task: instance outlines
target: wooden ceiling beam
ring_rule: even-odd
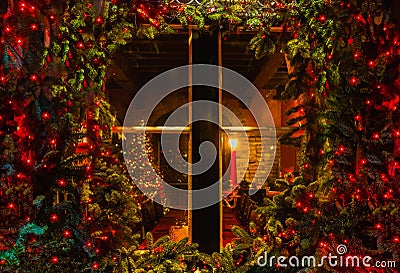
[[[254,86],[258,89],[261,90],[274,75],[279,69],[282,65],[283,62],[285,61],[284,54],[283,54],[279,52],[275,52],[274,54],[270,55],[266,61],[263,65],[260,71],[256,77],[253,82]]]
[[[209,29],[209,25],[205,25],[202,29],[197,25],[189,25],[186,27],[184,27],[180,24],[169,24],[169,27],[175,30],[182,30],[182,32],[178,32],[175,34],[185,34],[187,29],[198,30],[207,30]],[[242,26],[238,26],[236,29],[236,34],[252,34],[260,32],[257,29],[253,30],[248,30],[246,27]],[[284,28],[277,26],[276,27],[272,27],[270,28],[270,32],[279,33],[284,32]],[[153,26],[150,24],[142,24],[145,26]],[[291,29],[287,29],[288,32]]]
[[[132,82],[132,77],[129,76],[125,71],[129,71],[130,67],[127,61],[126,57],[125,60],[121,60],[124,58],[120,58],[118,54],[116,54],[117,58],[112,60],[108,69],[108,74],[113,76],[116,82],[125,90],[133,90],[136,88],[136,84]]]

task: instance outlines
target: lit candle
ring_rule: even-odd
[[[238,142],[238,140],[236,139],[230,139],[229,141],[231,148],[231,158],[230,171],[230,175],[231,187],[234,188],[237,186],[237,179],[236,160],[236,149]]]

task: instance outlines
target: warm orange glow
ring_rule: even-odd
[[[232,149],[236,149],[238,142],[238,140],[236,139],[229,139],[229,142]]]

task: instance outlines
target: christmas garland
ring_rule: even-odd
[[[91,243],[106,244],[115,233],[108,226],[92,232],[92,243],[80,229],[80,220],[89,221],[90,216],[77,213],[83,206],[100,216],[98,202],[92,203],[91,197],[96,196],[104,203],[121,200],[120,191],[106,192],[112,182],[129,192],[133,191],[122,176],[115,177],[118,168],[92,158],[101,155],[109,161],[115,160],[104,145],[114,121],[104,94],[108,63],[118,48],[137,38],[153,38],[160,33],[174,33],[169,24],[178,22],[185,27],[195,25],[201,29],[229,31],[240,25],[256,33],[248,46],[258,59],[282,47],[294,70],[290,74],[290,80],[281,96],[285,99],[300,99],[301,104],[289,112],[299,114],[288,123],[293,126],[292,133],[283,138],[285,142],[304,146],[302,178],[287,177],[278,181],[280,189],[289,188],[284,194],[268,201],[262,212],[269,217],[268,224],[261,232],[267,234],[262,239],[255,236],[253,227],[251,237],[242,230],[237,230],[247,244],[243,251],[227,247],[222,253],[201,259],[217,271],[234,272],[239,265],[247,269],[255,266],[258,250],[267,248],[274,253],[309,253],[310,249],[321,254],[334,251],[334,246],[346,241],[353,253],[398,258],[400,252],[397,210],[399,200],[394,198],[399,189],[397,184],[399,151],[399,81],[398,77],[400,36],[396,2],[364,1],[309,0],[269,2],[248,1],[228,2],[223,1],[182,3],[176,2],[102,1],[9,1],[1,3],[3,66],[0,73],[1,113],[5,113],[1,137],[3,143],[2,184],[17,186],[6,189],[10,219],[15,219],[15,203],[31,199],[31,193],[22,190],[26,186],[32,188],[36,180],[49,181],[51,190],[44,202],[37,202],[44,210],[39,221],[53,227],[51,241],[58,240],[57,248],[47,248],[40,258],[48,272],[59,272],[62,264],[83,272],[116,266],[119,259],[125,259],[133,268],[136,264],[123,253],[98,254]],[[63,254],[76,249],[83,250],[86,256],[82,263],[60,258]],[[53,207],[53,199],[66,189],[77,206],[68,202]],[[141,262],[143,271],[155,267],[164,250],[155,246],[150,267]],[[69,221],[75,232],[63,228],[55,211],[66,217],[68,211],[73,216]],[[20,245],[18,251],[3,252],[2,256],[9,265],[18,260],[10,254],[22,252]],[[81,177],[82,198],[76,195],[76,177]],[[272,35],[272,27],[279,27],[283,35],[277,39]],[[73,147],[84,145],[83,152],[71,157]],[[99,187],[89,188],[94,177],[98,179]],[[65,131],[72,134],[68,142],[63,140]],[[178,267],[177,257],[172,257],[174,269]],[[37,213],[19,209],[30,217]],[[167,244],[168,249],[173,249],[177,244]],[[368,230],[359,231],[360,226],[367,226]],[[66,148],[58,158],[60,147]],[[157,244],[166,244],[167,238]],[[182,271],[188,269],[184,263]]]

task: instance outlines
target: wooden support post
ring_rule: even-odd
[[[219,134],[218,138],[219,142],[219,180],[222,181],[223,173],[223,149],[224,145],[223,140],[223,131],[222,133],[223,117],[222,112],[223,108],[223,104],[222,75],[222,34],[220,31],[218,34],[218,63],[219,67],[218,74],[218,99],[219,107],[218,111],[219,119],[218,117],[219,125]],[[220,237],[220,251],[224,247],[223,242],[223,202],[219,202],[220,215],[220,219],[219,223],[220,227],[219,233]],[[219,190],[222,198],[222,183],[220,183]]]
[[[191,66],[193,63],[193,57],[192,59],[193,51],[193,33],[192,29],[189,29],[188,51],[189,57],[188,55],[189,60],[188,83],[189,84],[188,89],[188,101],[189,105],[188,112],[188,125],[190,128],[189,132],[188,149],[188,208],[187,220],[188,224],[188,230],[189,242],[191,243],[193,239],[192,238],[193,223],[192,218],[193,220],[192,209],[192,192],[193,188],[192,171],[192,167],[193,166],[189,165],[193,163],[192,157],[193,159],[192,147],[193,142],[192,123],[192,106],[191,104],[193,100],[192,76],[192,70]]]
[[[192,236],[193,242],[200,243],[199,250],[207,253],[218,252],[220,248],[220,205],[216,204],[206,208],[195,210],[192,213]],[[193,31],[193,64],[218,64],[218,33],[213,34],[204,32]],[[199,147],[202,142],[209,141],[214,144],[219,155],[219,130],[218,125],[205,121],[199,121],[192,124],[193,144],[193,162],[195,163],[200,160]],[[193,190],[202,189],[207,187],[215,183],[219,180],[219,160],[215,160],[214,163],[209,170],[202,174],[193,176]],[[200,100],[204,100],[218,102],[219,94],[218,89],[201,86],[193,86],[193,101]],[[219,113],[211,108],[209,109],[201,109],[208,112],[206,113],[215,117],[219,117]],[[217,191],[214,196],[210,196],[211,199],[219,198],[221,192]],[[193,204],[196,204],[195,196],[192,198]]]

